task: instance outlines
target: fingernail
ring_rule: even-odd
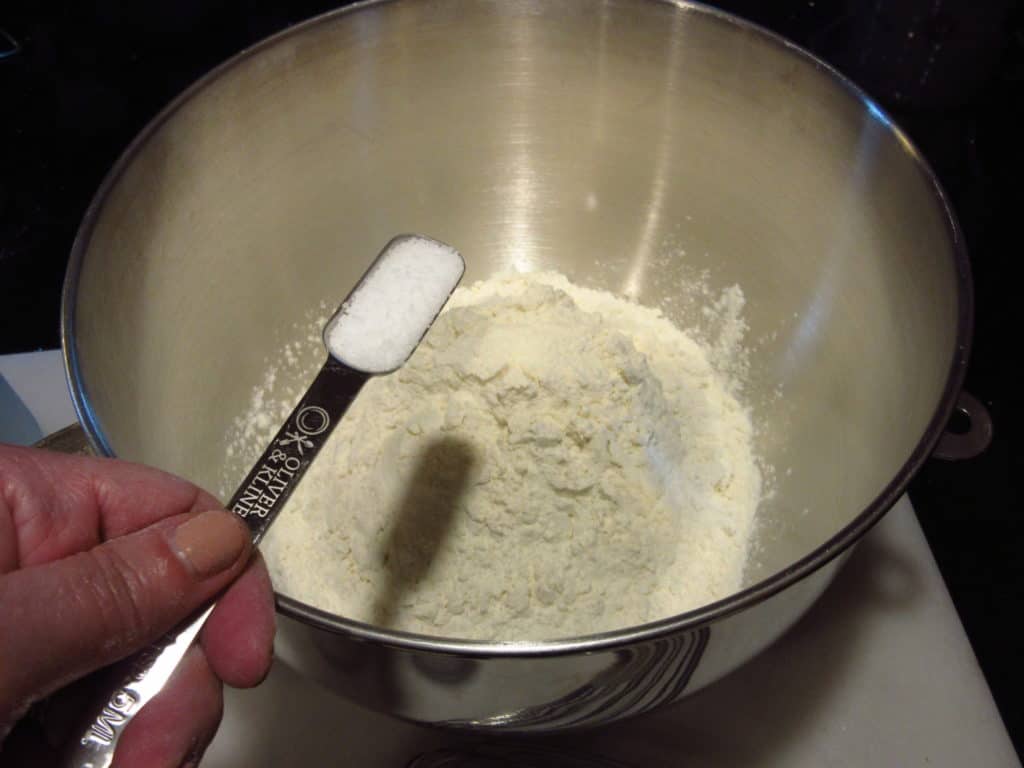
[[[250,543],[250,535],[244,523],[231,512],[219,510],[209,510],[194,517],[176,528],[171,538],[171,545],[181,560],[200,578],[207,578],[227,569],[237,560]]]

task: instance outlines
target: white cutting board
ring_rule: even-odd
[[[908,500],[904,497],[857,549],[828,591],[798,625],[766,652],[719,683],[678,704],[654,714],[578,736],[544,740],[545,745],[641,767],[724,768],[755,766],[804,767],[946,766],[960,768],[1020,765]],[[361,709],[302,678],[279,662],[265,683],[254,691],[227,691],[223,724],[202,765],[207,768],[305,765],[400,768],[422,751],[463,743],[461,737],[408,725]],[[0,441],[28,443],[74,420],[65,388],[59,352],[0,356]]]

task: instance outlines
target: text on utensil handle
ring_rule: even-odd
[[[262,461],[250,474],[245,485],[236,496],[231,507],[232,511],[244,518],[251,516],[265,518],[271,513],[275,505],[298,474],[314,445],[313,439],[327,432],[331,422],[328,412],[319,406],[306,405],[296,411],[275,438],[274,447],[265,454]]]

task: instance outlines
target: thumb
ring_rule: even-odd
[[[229,584],[242,570],[252,549],[250,533],[239,517],[221,509],[176,516],[64,559],[15,571],[0,578],[0,723],[11,722],[28,704],[81,676],[135,652],[174,627]]]

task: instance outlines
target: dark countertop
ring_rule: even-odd
[[[1024,748],[1024,675],[1019,642],[1010,630],[1024,601],[1024,560],[1018,555],[1024,536],[1017,489],[1011,478],[1024,470],[1024,452],[1011,440],[1021,420],[1008,398],[1023,382],[1001,345],[1015,327],[1016,288],[1003,271],[1018,251],[1016,225],[1021,215],[1012,190],[1023,169],[1018,112],[1024,100],[1024,9],[1008,0],[877,0],[873,4],[839,0],[757,2],[726,0],[714,4],[755,20],[821,55],[868,90],[896,117],[935,168],[959,215],[972,257],[976,289],[976,335],[966,387],[989,407],[995,424],[995,440],[985,456],[957,464],[930,461],[912,484],[910,496],[1018,751]],[[130,140],[165,103],[215,64],[266,35],[338,4],[314,0],[206,0],[156,0],[143,4],[112,0],[88,4],[9,0],[0,7],[0,354],[56,347],[59,297],[65,262],[78,224],[103,175]]]

